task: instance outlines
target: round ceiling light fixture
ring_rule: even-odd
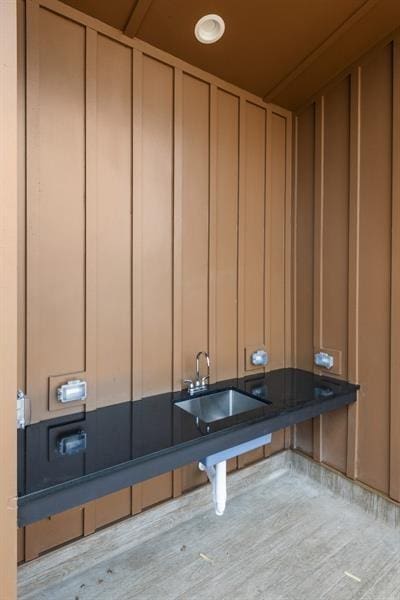
[[[223,19],[219,15],[213,14],[203,16],[196,24],[195,27],[195,36],[199,42],[205,44],[209,44],[214,43],[220,39],[223,35],[225,30],[225,24]]]

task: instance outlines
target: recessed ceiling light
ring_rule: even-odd
[[[196,24],[195,29],[195,35],[198,41],[204,44],[209,44],[213,43],[217,41],[221,38],[224,33],[225,29],[225,24],[223,19],[219,15],[213,14],[203,16]]]

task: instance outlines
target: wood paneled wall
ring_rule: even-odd
[[[0,7],[0,193],[0,451],[2,458],[0,473],[0,598],[11,600],[16,599],[16,571],[17,549],[16,521],[17,517],[16,496],[16,420],[15,409],[17,382],[17,246],[18,162],[17,148],[18,140],[17,97],[17,8],[16,2],[1,2]]]
[[[398,386],[399,360],[398,332],[399,324],[399,176],[399,41],[396,39],[369,54],[320,94],[296,116],[295,247],[294,276],[295,284],[295,361],[297,366],[311,368],[315,351],[326,350],[335,355],[334,375],[359,383],[361,388],[358,404],[295,427],[294,442],[296,447],[396,500],[400,501],[400,399]]]
[[[291,258],[291,114],[172,57],[53,0],[26,0],[27,61],[26,110],[27,133],[26,256],[26,354],[21,334],[21,379],[26,370],[26,391],[31,400],[33,422],[181,388],[183,378],[193,377],[196,351],[210,351],[213,381],[253,373],[249,357],[254,348],[265,347],[270,355],[269,369],[290,364],[292,350],[290,330]],[[194,465],[26,528],[24,557],[31,558],[43,551],[177,494],[205,480]],[[88,380],[89,397],[84,406],[62,407],[55,399],[56,388],[72,376]],[[283,431],[274,435],[273,450],[278,450],[289,442]],[[271,448],[243,457],[241,464],[263,457]]]

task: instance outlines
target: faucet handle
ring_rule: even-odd
[[[191,390],[194,388],[194,382],[190,379],[184,379],[183,382],[184,383],[188,385],[188,389]]]
[[[209,380],[209,375],[207,375],[201,378],[201,384],[204,385],[206,384],[207,380]]]

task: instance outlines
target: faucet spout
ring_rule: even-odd
[[[199,351],[196,356],[196,376],[194,382],[190,379],[185,379],[184,382],[187,386],[187,389],[190,395],[192,395],[207,389],[207,382],[210,377],[210,361],[209,354],[204,351]],[[207,365],[207,375],[200,377],[200,359],[203,354],[205,358]]]
[[[208,352],[204,351],[201,351],[197,353],[196,358],[196,381],[199,382],[199,385],[205,385],[207,380],[209,380],[210,372],[210,360]],[[203,354],[204,355],[206,359],[207,367],[207,374],[204,378],[200,378],[200,358]]]

